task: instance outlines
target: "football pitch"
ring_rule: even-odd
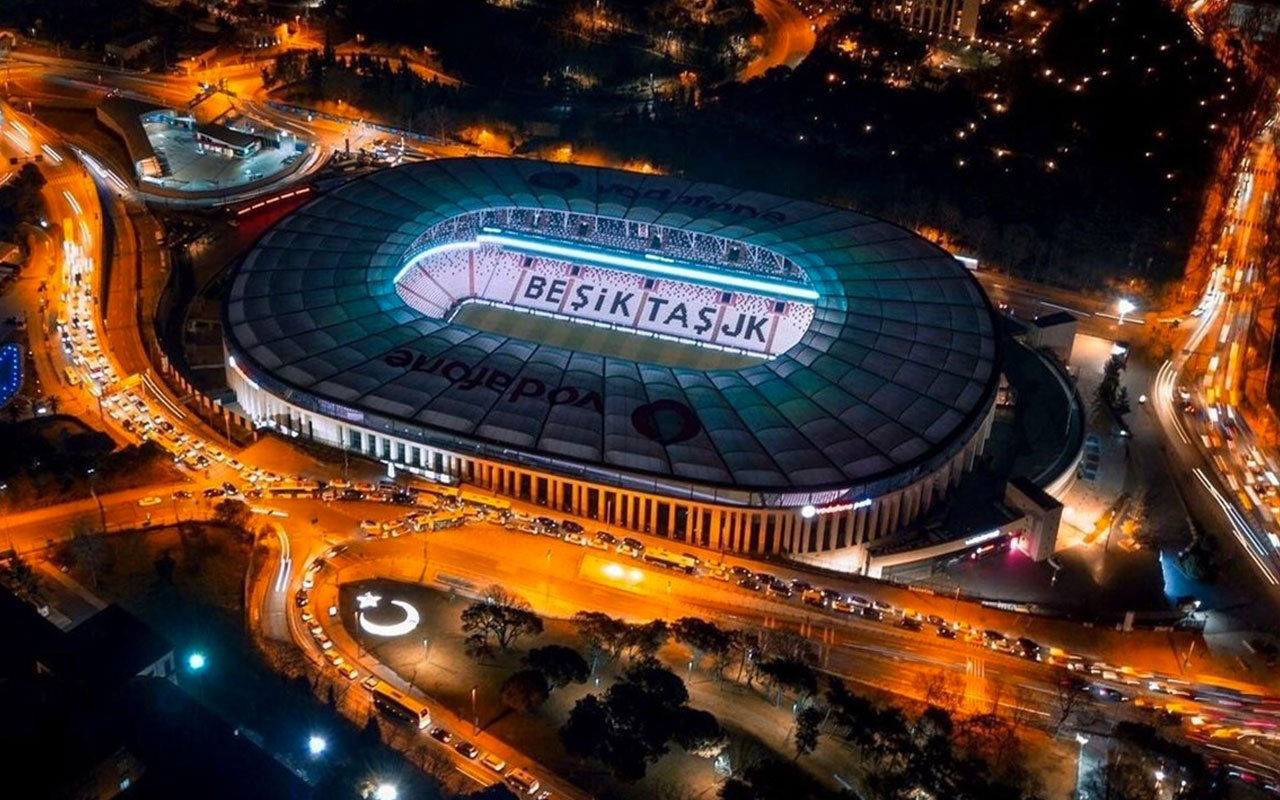
[[[595,327],[541,316],[525,312],[476,303],[465,303],[456,310],[450,321],[481,330],[571,350],[673,367],[704,370],[723,369],[738,369],[761,362],[761,358],[657,339],[644,335]]]

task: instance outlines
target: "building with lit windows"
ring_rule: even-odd
[[[354,180],[307,204],[269,230],[236,268],[225,309],[227,376],[241,409],[259,425],[367,455],[429,478],[471,485],[570,514],[723,550],[784,555],[853,570],[864,568],[868,544],[909,529],[953,490],[981,452],[992,424],[999,360],[994,309],[968,270],[938,247],[892,224],[844,209],[670,177],[524,160],[456,159],[406,165]]]
[[[911,29],[940,36],[974,39],[977,34],[980,0],[883,0],[876,6],[878,17],[895,20]]]

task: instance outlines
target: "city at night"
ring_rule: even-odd
[[[1263,800],[1280,794],[1280,3],[1263,0],[0,0],[0,797],[110,800]]]

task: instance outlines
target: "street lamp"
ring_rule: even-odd
[[[397,788],[392,784],[383,782],[377,785],[374,791],[373,797],[377,800],[397,800],[398,794]]]
[[[317,757],[323,753],[327,748],[327,742],[325,738],[319,735],[312,734],[308,739],[307,746],[309,754],[313,757]]]
[[[187,664],[190,670],[194,672],[198,672],[204,669],[207,663],[206,656],[201,652],[197,651],[190,654],[187,659]]]
[[[810,519],[816,516],[817,510],[815,506],[811,504],[807,504],[801,508],[801,516],[805,519]]]

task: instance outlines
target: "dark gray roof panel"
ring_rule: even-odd
[[[683,179],[523,160],[453,159],[408,165],[353,180],[296,211],[263,236],[233,278],[226,311],[228,346],[247,372],[303,406],[329,400],[389,421],[394,427],[459,438],[459,443],[572,472],[574,464],[714,487],[773,493],[883,490],[906,484],[955,455],[974,434],[993,404],[998,360],[993,312],[984,294],[964,267],[932,244],[892,224],[843,209]],[[795,346],[768,361],[738,370],[697,371],[597,356],[478,331],[426,316],[405,304],[392,283],[410,247],[427,228],[467,212],[511,206],[569,210],[725,237],[763,246],[792,260],[819,294],[811,325]]]

